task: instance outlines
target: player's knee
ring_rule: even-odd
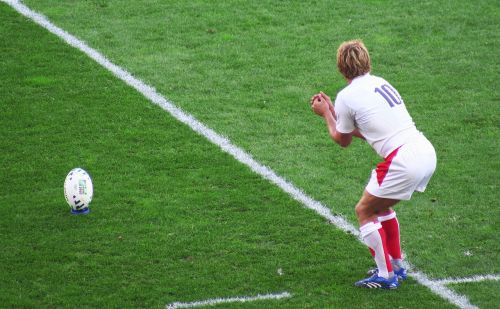
[[[355,208],[355,211],[358,218],[363,218],[368,216],[369,214],[369,209],[366,204],[360,203],[358,203]]]

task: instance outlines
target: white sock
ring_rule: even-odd
[[[385,233],[382,226],[379,222],[369,222],[360,227],[361,236],[365,244],[375,252],[374,260],[375,260],[378,270],[378,275],[387,279],[393,277],[394,275],[388,252],[387,251],[387,247],[385,243]]]
[[[401,268],[403,268],[403,264],[402,261],[404,260],[400,259],[392,259],[391,262],[394,271],[398,271]]]

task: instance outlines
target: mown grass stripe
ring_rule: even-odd
[[[8,4],[17,11],[57,36],[70,45],[81,51],[130,86],[135,89],[155,104],[159,106],[181,122],[187,125],[194,131],[203,136],[255,172],[279,187],[293,198],[331,222],[344,231],[355,235],[359,238],[359,231],[343,217],[331,213],[330,209],[313,199],[269,168],[258,162],[242,149],[232,144],[230,140],[214,131],[199,121],[193,116],[183,111],[157,92],[155,88],[144,83],[122,68],[113,63],[100,53],[64,30],[56,26],[44,16],[32,10],[17,0],[0,0]],[[478,308],[469,302],[466,296],[454,292],[439,281],[429,279],[423,272],[411,271],[409,275],[436,294],[461,308]],[[408,268],[412,269],[411,264],[407,263]]]

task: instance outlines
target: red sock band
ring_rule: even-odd
[[[386,238],[386,235],[384,229],[379,229],[378,231],[382,240],[383,250],[386,266],[389,273],[393,271],[392,266],[389,255],[388,250]]]
[[[390,255],[393,259],[401,259],[400,233],[398,221],[396,217],[382,222],[381,223],[386,236],[387,248]]]

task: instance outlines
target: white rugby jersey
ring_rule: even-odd
[[[416,128],[414,123],[405,106],[401,97],[395,88],[382,78],[368,74],[357,77],[346,87],[338,93],[335,102],[335,111],[337,118],[336,130],[341,133],[351,133],[356,127],[377,153],[384,158],[387,156],[395,149],[421,134]]]

